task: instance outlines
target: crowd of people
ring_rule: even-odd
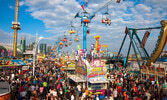
[[[156,80],[152,78],[148,79],[144,79],[138,76],[134,76],[133,74],[128,73],[124,70],[120,70],[122,71],[111,71],[106,75],[112,80],[109,82],[108,89],[108,95],[111,100],[167,100],[167,97],[163,88],[163,80]]]
[[[3,70],[0,74],[0,80],[3,81],[7,81],[11,86],[11,100],[100,100],[99,95],[101,94],[94,93],[90,95],[90,92],[86,86],[85,88],[85,83],[77,83],[77,84],[69,79],[64,72],[64,71],[59,70],[61,69],[51,61],[44,61],[44,62],[36,64],[35,74],[33,77],[32,72],[32,67],[31,67],[27,70],[23,70],[20,68],[11,69],[7,69]],[[147,79],[149,80],[144,80],[137,76],[134,76],[130,74],[124,70],[114,71],[116,70],[109,70],[107,74],[107,78],[109,79],[109,82],[104,95],[106,96],[104,100],[167,100],[167,97],[163,89],[163,86],[162,81],[153,80]]]
[[[0,81],[7,81],[11,86],[11,100],[74,100],[74,88],[73,84],[68,83],[67,80],[68,80],[64,73],[65,72],[61,72],[59,67],[54,64],[53,62],[49,61],[45,61],[45,62],[37,64],[36,67],[35,74],[33,77],[32,72],[32,67],[31,67],[27,70],[22,70],[21,68],[7,69],[3,70],[0,74]]]

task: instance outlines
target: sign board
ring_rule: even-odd
[[[108,48],[108,45],[101,44],[101,47],[104,48]]]
[[[102,61],[98,59],[94,59],[96,60],[92,60],[90,64],[90,67],[89,65],[87,69],[88,79],[90,81],[104,81],[106,76],[107,69],[105,63]]]
[[[29,68],[29,66],[24,66],[23,65],[22,70],[28,70]]]

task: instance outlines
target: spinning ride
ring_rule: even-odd
[[[163,20],[159,23],[161,23],[161,27],[157,27],[145,28],[141,28],[137,29],[133,28],[128,28],[126,27],[124,39],[123,40],[117,56],[118,59],[119,56],[121,51],[124,44],[125,40],[127,36],[128,35],[130,39],[129,49],[128,50],[126,60],[125,66],[127,66],[127,62],[129,57],[130,49],[131,51],[131,47],[132,45],[137,61],[139,66],[141,66],[141,61],[142,63],[144,62],[148,62],[145,64],[150,65],[151,63],[155,63],[157,59],[158,59],[166,44],[167,38],[167,21],[165,20]],[[145,48],[145,44],[148,37],[150,33],[151,32],[147,31],[148,30],[152,30],[153,29],[161,29],[160,31],[156,45],[156,46],[151,54],[151,56],[150,56]],[[142,42],[140,39],[137,33],[137,31],[139,31],[140,30],[145,30],[146,31],[144,36],[142,40]],[[141,56],[136,56],[139,54]]]

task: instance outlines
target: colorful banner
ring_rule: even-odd
[[[88,80],[91,81],[96,81],[105,80],[106,73],[107,69],[105,63],[98,59],[94,59],[96,60],[92,60],[89,67],[89,64],[87,67]]]

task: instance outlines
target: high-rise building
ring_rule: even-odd
[[[46,55],[46,47],[47,45],[43,43],[41,43],[40,46],[40,53],[42,53]]]
[[[43,43],[41,43],[40,46],[40,53],[43,53]]]
[[[26,48],[26,38],[24,36],[22,39],[22,47],[23,47],[22,51],[25,52]]]
[[[45,44],[43,44],[43,52],[46,56],[47,45]]]
[[[51,45],[48,45],[47,48],[47,55],[50,55],[51,51]]]
[[[18,46],[18,50],[19,49],[23,52],[25,52],[26,48],[26,38],[24,37],[22,37],[20,41],[20,45]]]

